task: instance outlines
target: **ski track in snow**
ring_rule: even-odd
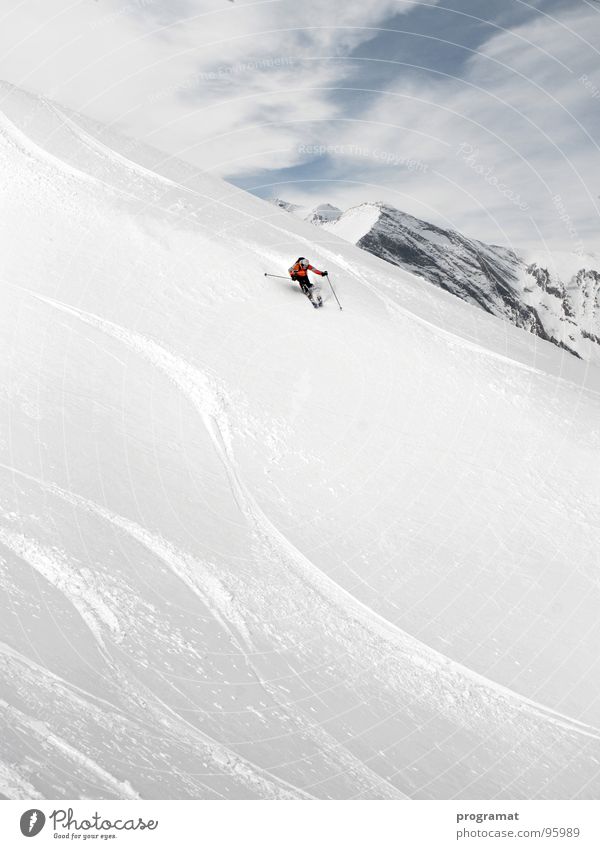
[[[152,182],[165,184],[174,188],[191,190],[167,177],[149,169],[137,163],[101,142],[90,134],[49,101],[45,101],[46,105],[74,135],[78,139],[83,142],[85,146],[112,162],[117,162],[130,170],[134,170],[147,180]]]
[[[91,632],[103,654],[107,656],[106,646],[101,631],[101,624],[106,625],[115,636],[121,633],[117,618],[102,601],[98,586],[91,586],[65,557],[52,550],[45,549],[36,542],[19,534],[0,528],[0,542],[26,562],[61,592],[75,608]],[[53,485],[45,485],[46,489],[64,498],[71,503],[92,511],[129,533],[163,561],[206,603],[205,595],[199,592],[197,585],[186,574],[189,570],[189,564],[168,544],[130,522],[93,503]],[[240,776],[251,785],[258,782],[261,793],[267,792],[267,799],[279,795],[278,784],[286,786],[295,794],[306,798],[307,794],[239,755],[213,738],[190,725],[196,735],[209,750],[211,756],[217,764],[231,767],[230,774]],[[74,759],[77,751],[60,738],[50,734],[46,739],[58,748],[62,749]],[[212,592],[213,612],[215,599],[214,586],[219,585],[217,606],[223,608],[222,597],[230,595],[214,577],[209,583]],[[179,715],[152,694],[162,707],[182,721]],[[83,764],[87,757],[78,752],[78,761]],[[236,610],[234,620],[239,628],[240,617]],[[231,630],[218,616],[219,620],[230,634]],[[227,612],[231,612],[232,604],[226,603]],[[361,765],[359,760],[352,764],[355,769]],[[24,475],[31,480],[36,480],[28,475]]]
[[[51,731],[45,722],[30,717],[17,708],[0,699],[0,709],[13,719],[14,727],[18,725],[24,726],[29,733],[29,740],[34,739],[43,745],[49,745],[62,754],[76,766],[81,767],[101,781],[105,785],[111,788],[118,798],[129,799],[137,799],[141,798],[128,781],[121,781],[103,768],[94,760]]]
[[[30,291],[32,296],[54,308],[71,315],[113,337],[141,355],[166,375],[190,400],[202,419],[228,475],[239,506],[259,536],[268,541],[286,564],[294,566],[300,577],[328,603],[333,605],[344,617],[352,619],[371,633],[398,648],[415,651],[421,665],[428,664],[455,675],[469,679],[488,692],[507,700],[512,706],[548,721],[563,730],[600,740],[600,729],[590,726],[534,701],[456,662],[407,634],[363,603],[323,573],[307,558],[274,526],[255,501],[239,478],[232,451],[225,406],[226,397],[222,389],[214,384],[198,369],[153,341],[101,317]]]
[[[177,724],[185,726],[186,730],[205,744],[210,746],[212,759],[229,774],[242,778],[245,783],[256,791],[259,798],[273,799],[277,798],[298,799],[315,799],[310,793],[276,776],[268,770],[257,765],[202,732],[156,695],[153,694],[154,700],[165,715],[171,716]]]
[[[293,703],[282,700],[277,688],[262,679],[258,670],[238,639],[238,633],[250,652],[255,651],[242,611],[227,587],[196,558],[179,550],[161,536],[151,533],[135,523],[120,516],[88,499],[0,463],[0,467],[35,483],[45,490],[73,505],[97,515],[134,538],[169,567],[186,586],[200,598],[231,637],[243,655],[257,682],[279,707],[296,714],[295,720],[301,727],[307,724],[307,719],[299,715],[297,706]],[[361,775],[366,784],[377,789],[389,798],[405,798],[398,789],[377,774],[319,726],[311,724],[309,730],[310,735],[319,737],[322,751],[336,754],[342,763],[345,772]],[[34,547],[29,541],[28,550]]]
[[[151,725],[138,717],[124,714],[120,708],[69,683],[44,667],[40,666],[5,644],[0,643],[0,656],[30,668],[38,680],[48,678],[62,689],[63,697],[78,705],[78,715],[90,715],[92,719],[102,724],[106,724],[106,714],[101,711],[97,704],[138,727],[146,727],[149,734],[154,736],[159,732],[177,745],[181,745],[181,735],[165,729],[165,714],[178,724],[184,724],[189,735],[203,748],[198,757],[210,760],[221,770],[223,775],[241,779],[246,786],[254,790],[260,798],[313,798],[309,794],[235,752],[188,722],[153,693],[149,694],[160,710],[158,714],[151,703],[147,704],[148,714],[154,714],[159,726]],[[45,723],[28,717],[21,711],[0,700],[0,707],[19,719],[33,734],[46,741],[75,761],[110,784],[117,793],[117,798],[140,798],[127,781],[123,782],[111,776],[93,760],[56,735],[50,733]]]
[[[241,653],[245,655],[244,646],[251,652],[255,649],[243,612],[232,593],[214,573],[215,569],[179,549],[159,534],[149,531],[136,523],[117,514],[90,500],[52,484],[27,476],[48,491],[58,496],[74,506],[82,508],[99,516],[129,535],[164,563],[199,599],[208,609],[219,624],[229,635]]]
[[[44,798],[27,779],[22,776],[16,768],[7,764],[0,760],[0,794],[11,800],[34,799],[39,801]]]
[[[338,265],[342,267],[348,274],[356,279],[367,289],[380,299],[392,315],[399,315],[410,318],[425,327],[439,337],[459,346],[478,354],[539,376],[546,376],[545,371],[500,353],[484,347],[478,343],[450,331],[438,325],[403,307],[387,294],[371,282],[353,266],[337,254],[327,249],[321,251]],[[418,280],[418,278],[406,271],[404,273]]]
[[[188,195],[199,198],[205,203],[218,206],[253,222],[262,220],[248,212],[227,203],[224,199],[205,194],[159,173],[151,170],[115,151],[111,148],[94,138],[49,102],[45,101],[46,106],[53,111],[84,145],[102,155],[111,163],[117,162],[131,172],[137,173],[148,181],[161,184],[170,189],[176,189]],[[116,194],[138,202],[143,199],[139,195],[94,176],[83,169],[70,164],[39,145],[19,129],[5,114],[0,111],[0,129],[4,129],[4,138],[15,148],[29,157],[36,157],[55,169],[70,176],[84,181],[90,185],[102,187],[112,195]],[[295,238],[293,233],[282,227],[269,223],[273,229],[286,236]],[[155,202],[151,205],[165,213],[169,213],[169,209]]]
[[[202,562],[179,549],[159,535],[151,532],[88,499],[0,463],[0,467],[35,483],[45,490],[59,497],[72,505],[95,514],[131,536],[164,563],[208,608],[242,653],[257,682],[279,707],[296,713],[296,722],[302,727],[308,721],[298,714],[297,706],[282,699],[276,688],[263,679],[244,646],[251,652],[256,651],[241,609],[230,591]],[[23,551],[29,563],[64,592],[85,620],[103,649],[104,645],[98,623],[90,620],[89,613],[80,600],[80,583],[70,579],[66,578],[60,567],[66,570],[66,560],[51,557],[32,541],[22,539],[20,535],[15,540],[10,538],[10,548],[21,556]],[[374,772],[319,726],[312,724],[309,729],[310,735],[319,737],[322,752],[333,753],[342,761],[345,772],[362,775],[364,781],[390,798],[405,798],[398,789]],[[0,528],[0,540],[9,545],[9,536]],[[84,595],[88,598],[92,590],[88,590]],[[217,742],[210,737],[212,745]],[[96,587],[92,593],[99,593]]]
[[[0,527],[0,543],[28,564],[67,598],[76,610],[92,634],[104,654],[106,648],[102,634],[102,625],[106,626],[117,641],[121,638],[121,630],[119,622],[109,605],[103,600],[99,587],[95,584],[93,575],[75,567],[63,554],[54,549],[48,549],[41,546],[35,541],[19,533]]]
[[[69,164],[38,145],[22,131],[0,111],[0,130],[4,130],[2,134],[7,142],[28,158],[34,158],[41,159],[56,169],[85,182],[90,185],[108,187],[115,191],[114,187],[98,178]]]
[[[39,145],[18,128],[5,114],[0,111],[0,130],[5,140],[22,154],[29,158],[37,158],[56,170],[86,183],[91,186],[100,187],[104,190],[108,190],[111,195],[120,195],[130,200],[139,201],[140,197],[124,188],[117,186],[91,174],[82,168],[72,165]],[[212,199],[172,181],[168,178],[153,172],[113,151],[96,140],[93,146],[110,160],[120,160],[128,166],[130,170],[136,170],[147,179],[152,177],[154,182],[162,183],[172,188],[177,188],[198,195],[206,200]],[[92,147],[92,137],[85,133],[83,129],[77,127],[76,134],[87,147]],[[76,125],[65,116],[61,114],[61,119],[75,129]],[[57,110],[48,103],[46,105],[59,115]],[[168,212],[166,208],[162,211]]]
[[[61,591],[79,612],[105,655],[105,644],[101,634],[99,621],[91,616],[88,608],[82,599],[90,596],[88,592],[81,592],[80,582],[73,579],[73,570],[69,568],[64,558],[57,559],[34,542],[17,534],[9,534],[0,528],[0,541],[28,563]],[[306,797],[303,791],[272,775],[265,769],[234,752],[226,746],[188,723],[195,735],[208,750],[208,755],[219,766],[226,767],[226,773],[243,778],[249,786],[255,786],[258,782],[259,790],[270,798],[280,795],[279,784],[288,787],[294,794]],[[93,761],[60,738],[49,733],[44,738],[58,749],[62,749],[70,758],[96,771]],[[152,697],[165,710],[180,721],[185,721],[152,692]],[[43,735],[47,729],[35,720],[29,720],[29,726]],[[13,649],[6,650],[0,643],[0,653],[18,655]],[[0,699],[0,708],[16,710]],[[71,503],[77,503],[77,497],[71,495],[68,499]],[[22,714],[21,721],[26,723],[26,717]],[[124,798],[139,798],[135,796],[120,796]],[[50,490],[56,492],[56,487],[50,486]],[[108,618],[102,617],[106,625]],[[110,705],[112,711],[118,709]],[[97,512],[102,515],[101,507]],[[53,674],[44,670],[44,674]],[[104,605],[100,605],[104,613]]]

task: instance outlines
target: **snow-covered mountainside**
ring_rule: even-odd
[[[324,225],[329,231],[463,299],[538,336],[555,344],[584,359],[600,363],[600,258],[593,255],[585,256],[544,253],[521,256],[507,248],[486,244],[411,216],[385,203],[365,203],[348,210],[336,220]]]
[[[3,300],[0,316],[0,795],[11,798],[597,798],[600,792],[599,545],[600,380],[598,370],[337,238],[169,157],[6,85],[0,88],[0,282]],[[341,312],[325,288],[325,308],[315,312],[296,286],[263,273],[282,273],[299,253],[327,268],[345,309]]]
[[[324,224],[336,221],[342,214],[342,210],[339,208],[327,203],[316,206],[304,219],[314,224]]]

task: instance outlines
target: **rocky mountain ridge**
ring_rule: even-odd
[[[504,246],[487,244],[456,231],[419,219],[383,202],[368,202],[353,207],[331,220],[326,221],[302,215],[305,220],[310,220],[361,248],[506,321],[560,347],[579,358],[600,363],[600,256],[549,252],[521,253]],[[288,204],[288,211],[297,214],[293,208]]]

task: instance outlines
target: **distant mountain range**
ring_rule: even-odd
[[[311,223],[322,224],[332,222],[338,219],[343,213],[341,209],[330,204],[326,203],[310,208],[288,202],[278,198],[271,198],[270,202],[282,209],[291,213]]]
[[[311,211],[275,198],[275,204],[295,215],[318,225],[373,254],[414,274],[468,302],[548,341],[583,359],[600,363],[600,257],[592,254],[583,255],[561,252],[534,252],[520,254],[506,247],[491,245],[414,217],[386,203],[363,203],[344,212],[329,204],[322,204]]]

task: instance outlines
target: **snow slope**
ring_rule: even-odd
[[[273,206],[6,84],[0,88],[1,423],[0,444],[0,795],[11,798],[435,798],[596,797],[600,791],[600,678],[598,674],[600,382],[597,370]],[[296,287],[263,273],[281,273],[299,253],[328,268],[345,311],[329,296],[323,310],[314,311]]]
[[[381,217],[382,210],[380,206],[376,204],[369,204],[365,203],[351,208],[345,211],[336,221],[328,222],[325,226],[329,231],[334,233],[341,238],[356,245],[375,228]]]
[[[506,247],[489,245],[417,218],[384,203],[363,203],[349,209],[339,219],[322,224],[327,230],[383,259],[419,276],[465,301],[561,347],[578,357],[600,364],[600,258],[593,254],[567,254],[562,252],[532,251],[520,256]],[[287,208],[291,213],[298,214],[295,209]]]

